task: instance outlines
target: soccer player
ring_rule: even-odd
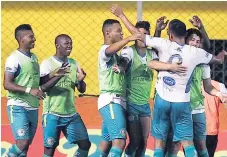
[[[209,157],[213,157],[217,146],[218,141],[219,123],[219,107],[221,103],[220,102],[220,98],[215,96],[213,96],[207,93],[203,90],[204,102],[206,118],[206,134],[207,132],[206,141],[206,146],[208,151]],[[220,83],[216,81],[212,80],[211,82],[214,87],[221,92],[227,94],[227,89],[224,84]]]
[[[153,74],[152,70],[147,67],[147,63],[152,60],[156,60],[157,56],[155,52],[150,49],[147,49],[143,42],[136,40],[135,44],[129,47],[125,47],[122,51],[120,55],[127,59],[128,66],[126,74],[126,83],[127,89],[126,87],[127,113],[127,130],[129,135],[130,141],[127,147],[125,152],[126,156],[145,156],[145,152],[147,144],[147,139],[149,135],[151,115],[150,105],[149,104],[149,100],[151,89],[151,85],[153,78]],[[150,23],[146,21],[140,21],[135,24],[140,33],[150,34]],[[185,72],[186,68],[184,69],[181,65],[175,64],[171,64],[166,70],[170,70],[175,72],[182,68],[181,72]],[[165,66],[167,64],[161,63]]]
[[[7,156],[12,157],[23,157],[27,156],[27,152],[30,144],[31,144],[37,128],[38,119],[38,115],[39,99],[44,99],[45,95],[39,88],[40,81],[39,72],[39,66],[37,58],[35,54],[30,51],[34,47],[36,39],[31,26],[28,24],[23,24],[18,26],[15,30],[15,38],[19,44],[19,48],[10,54],[6,61],[5,65],[4,86],[5,89],[8,90],[8,96],[7,107],[8,115],[16,144],[12,145],[9,149]]]
[[[211,95],[216,96],[218,96],[223,102],[225,98],[223,94],[220,94],[220,91],[216,89],[212,86],[211,82],[210,67],[207,65],[201,65],[203,66],[198,66],[194,69],[192,81],[191,85],[190,102],[191,107],[192,111],[193,129],[193,140],[197,151],[199,156],[201,157],[205,157],[209,156],[208,153],[206,146],[206,122],[204,104],[204,98],[202,94],[202,81],[205,91]],[[206,49],[208,49],[210,44],[209,39],[202,23],[198,16],[192,16],[194,17],[190,20],[193,25],[199,29],[199,30],[192,28],[187,30],[187,35],[185,39],[186,40],[186,44],[197,47],[198,48],[202,46],[202,47],[206,47]],[[179,149],[180,148],[178,143],[174,142],[172,145],[173,148],[170,147],[170,152],[168,153],[172,156],[176,156]]]
[[[99,81],[100,95],[98,99],[98,108],[103,120],[102,125],[102,138],[97,155],[103,157],[108,155],[112,157],[120,157],[125,146],[126,142],[126,130],[125,109],[126,105],[124,97],[125,91],[125,78],[124,73],[117,74],[115,65],[124,64],[124,59],[118,56],[117,52],[123,48],[126,44],[139,38],[140,34],[135,34],[124,39],[123,40],[123,35],[122,28],[119,21],[112,19],[108,19],[103,22],[102,30],[104,38],[104,43],[101,47],[99,51],[98,66],[98,73]],[[112,144],[110,151],[108,146]]]
[[[79,148],[74,155],[76,157],[87,157],[91,144],[88,135],[87,130],[80,116],[76,111],[75,104],[75,87],[79,92],[84,93],[86,89],[86,85],[84,81],[86,74],[79,66],[78,62],[73,59],[68,57],[71,53],[72,49],[72,39],[68,35],[64,34],[59,34],[55,39],[56,54],[48,58],[41,63],[40,68],[40,73],[41,77],[48,76],[49,80],[42,81],[42,90],[46,92],[48,96],[44,99],[43,106],[43,115],[42,119],[44,142],[44,157],[53,157],[55,150],[59,143],[60,133],[62,132],[70,143],[77,144]]]
[[[189,101],[190,103],[190,83],[192,78],[191,76],[194,69],[197,65],[202,63],[206,64],[214,62],[213,56],[202,49],[196,48],[191,46],[185,45],[186,27],[184,23],[177,19],[175,19],[170,22],[168,30],[169,40],[164,39],[160,38],[150,37],[149,35],[145,35],[141,40],[145,42],[146,46],[151,46],[157,49],[159,56],[159,60],[163,62],[173,63],[176,62],[185,66],[189,68],[186,75],[179,75],[179,74],[166,71],[160,71],[158,77],[158,82],[156,87],[157,93],[155,100],[153,120],[152,123],[152,134],[155,138],[155,149],[154,156],[158,157],[163,156],[164,140],[165,142],[167,137],[170,124],[171,124],[173,128],[174,137],[174,141],[181,141],[184,147],[186,152],[186,156],[196,156],[196,151],[193,145],[193,133],[191,116]],[[130,32],[134,33],[139,31],[123,16],[119,16],[124,23]],[[224,60],[224,55],[220,55],[220,60]],[[113,12],[117,8],[113,6],[112,8]]]

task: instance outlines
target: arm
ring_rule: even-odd
[[[131,41],[133,41],[141,38],[141,34],[137,33],[139,34],[134,34],[122,40],[111,45],[107,48],[106,48],[105,52],[106,56],[110,57],[111,56],[112,56],[118,52],[120,50],[127,44]]]
[[[47,91],[53,87],[54,87],[57,82],[62,78],[62,76],[58,76],[51,78],[49,76],[48,74],[48,77],[45,78],[49,78],[51,79],[47,81],[47,79],[45,83],[40,86],[42,91],[46,92]],[[44,77],[41,77],[41,81],[43,78]]]
[[[217,56],[213,56],[210,62],[210,64],[223,64],[224,61],[226,56],[227,56],[227,52],[224,50],[222,50]]]
[[[83,69],[78,66],[77,71],[77,75],[78,83],[76,83],[77,90],[81,93],[84,93],[86,90],[86,82],[85,84],[84,80],[86,76],[86,74]]]
[[[148,62],[147,66],[151,69],[154,69],[160,71],[170,71],[178,73],[182,73],[183,74],[187,72],[187,67],[185,67],[181,65],[175,64],[171,64],[162,62],[155,60],[151,60],[153,61]]]
[[[14,73],[5,72],[4,76],[4,80],[3,85],[5,90],[11,91],[14,92],[18,92],[25,93],[26,89],[27,88],[16,84],[12,81],[14,81]]]
[[[124,14],[122,8],[116,4],[115,4],[110,7],[111,14],[112,12],[115,16],[119,17],[126,27],[131,34],[133,34],[138,33],[138,29],[132,24]]]
[[[198,16],[193,16],[191,20],[190,18],[189,20],[192,24],[194,27],[198,28],[202,35],[203,41],[202,45],[205,50],[206,48],[206,50],[210,48],[211,45],[210,42],[209,38],[206,32],[202,22]]]
[[[154,37],[161,37],[161,31],[165,29],[169,21],[168,19],[165,23],[164,20],[167,18],[164,16],[162,17],[161,17],[157,20],[156,25],[155,34],[154,32]]]

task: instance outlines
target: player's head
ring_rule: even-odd
[[[28,24],[21,24],[23,25],[19,25],[15,30],[15,38],[19,44],[19,46],[27,49],[31,49],[34,48],[35,42],[36,40],[32,29],[30,25]]]
[[[140,32],[144,34],[150,35],[150,23],[147,21],[138,21],[135,26],[139,31]],[[136,43],[137,46],[142,47],[146,47],[143,41],[142,43],[140,40],[137,40]]]
[[[169,26],[167,30],[167,34],[169,35],[169,39],[172,41],[176,41],[174,40],[179,39],[185,38],[186,34],[186,25],[181,21],[177,19],[174,19],[170,21]]]
[[[68,35],[64,34],[59,34],[61,35],[58,35],[55,39],[56,52],[60,54],[58,55],[65,56],[69,56],[72,50],[72,40]]]
[[[104,36],[104,39],[110,41],[111,43],[115,43],[123,39],[123,35],[122,28],[119,21],[114,19],[109,19],[105,20],[102,27],[102,31]]]
[[[197,29],[193,28],[191,28],[187,30],[187,37],[186,35],[185,40],[186,44],[197,47],[198,48],[199,48],[201,44],[202,36],[201,32]]]

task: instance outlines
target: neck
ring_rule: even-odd
[[[184,45],[185,43],[185,39],[183,38],[178,38],[174,39],[175,42],[181,45]]]
[[[139,47],[135,46],[136,49],[139,56],[144,57],[146,54],[146,48],[142,47]]]
[[[57,53],[56,52],[55,57],[58,57],[56,58],[65,63],[66,61],[67,63],[67,58],[68,60],[67,56],[59,55],[61,54]]]
[[[112,45],[114,43],[112,41],[107,39],[104,37],[104,44],[107,45]]]
[[[30,49],[28,48],[19,47],[18,50],[23,53],[26,54],[30,54]]]

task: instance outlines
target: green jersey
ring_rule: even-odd
[[[46,98],[44,99],[43,106],[43,112],[46,113],[52,113],[60,115],[70,115],[74,113],[76,113],[75,104],[75,86],[78,81],[77,78],[77,68],[78,66],[76,61],[70,58],[69,57],[68,61],[71,67],[70,68],[70,73],[67,75],[62,77],[55,85],[55,86],[50,89],[46,92]],[[53,71],[62,66],[62,62],[57,60],[58,59],[54,57],[50,57],[41,64],[41,76],[44,75],[48,74]]]
[[[17,50],[11,54],[8,58],[6,62],[6,71],[14,73],[15,76],[14,83],[20,86],[34,88],[39,88],[40,79],[39,66],[37,57],[36,57],[32,52],[30,57]],[[39,101],[37,97],[31,95],[31,94],[19,92],[8,91],[8,99],[16,101],[24,102],[30,106],[36,108],[39,106]]]

